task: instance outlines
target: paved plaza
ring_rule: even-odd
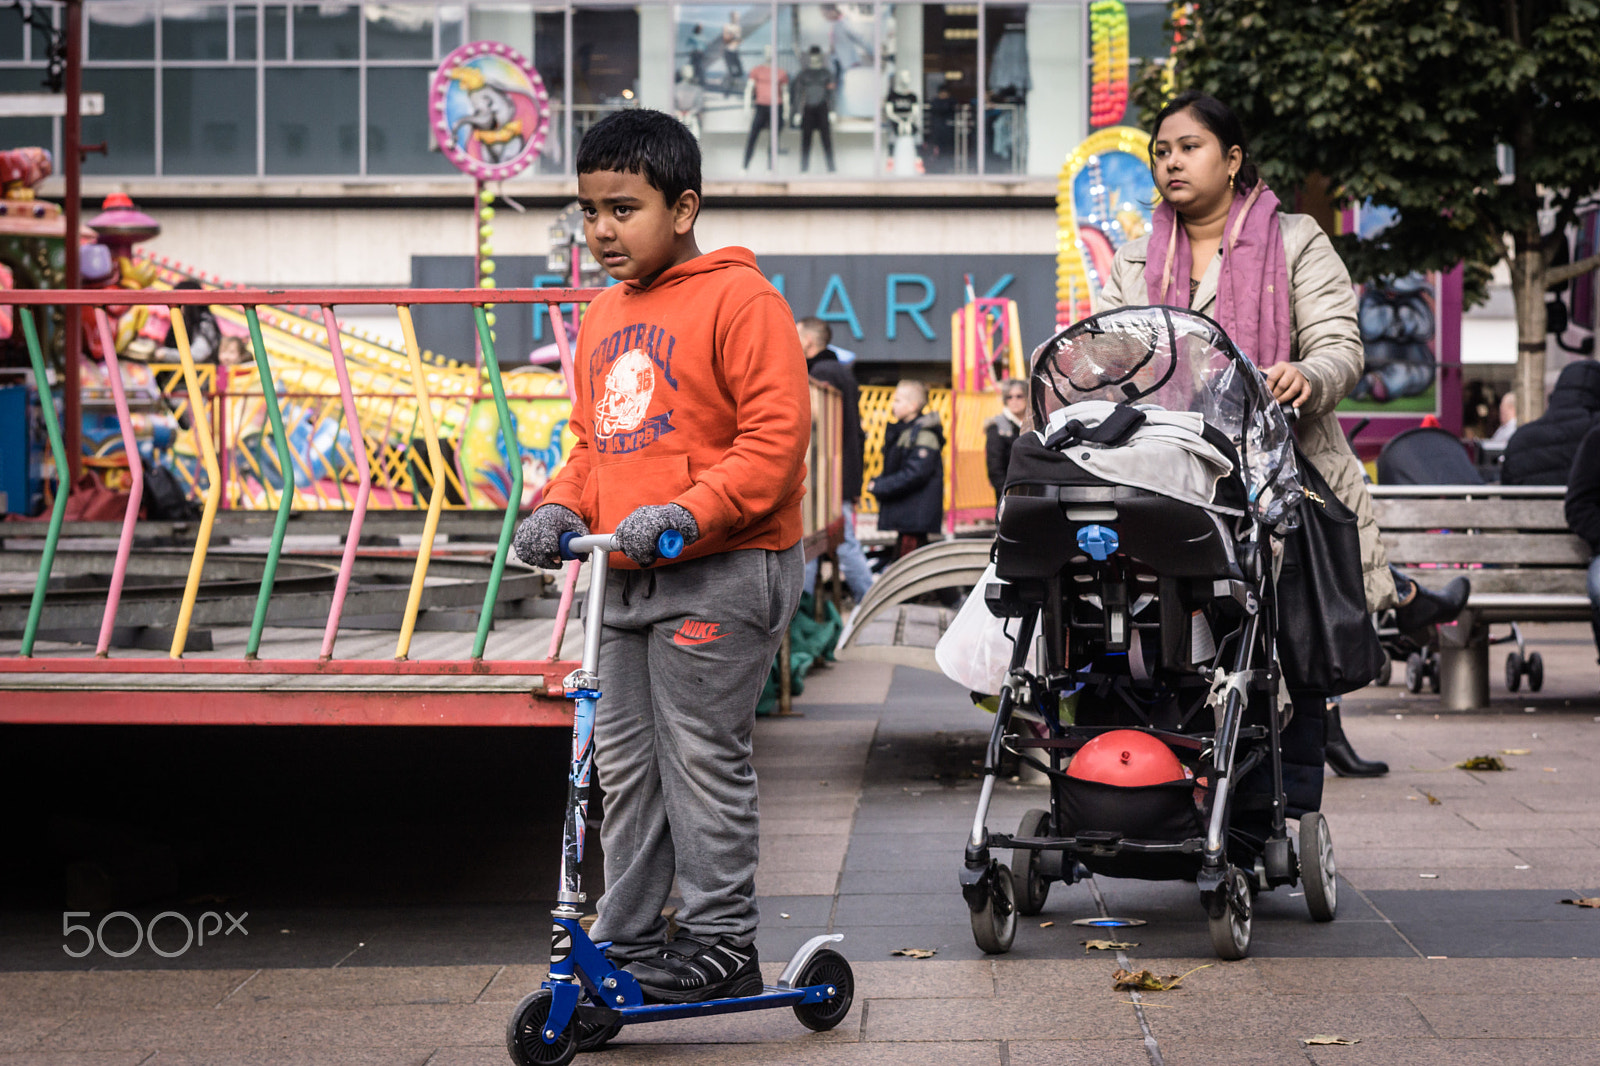
[[[1345,699],[1346,728],[1360,752],[1395,767],[1381,780],[1328,779],[1325,801],[1342,878],[1338,921],[1312,924],[1299,894],[1282,888],[1259,899],[1251,959],[1216,961],[1193,885],[1098,879],[1052,890],[1043,914],[1021,920],[1013,952],[986,958],[974,945],[956,879],[989,719],[943,678],[910,668],[846,662],[812,673],[794,719],[763,718],[756,733],[763,816],[760,951],[770,978],[809,935],[837,930],[857,975],[856,1003],[844,1025],[826,1035],[806,1032],[787,1010],[626,1028],[608,1049],[578,1062],[733,1064],[1169,1064],[1590,1064],[1600,1061],[1600,912],[1559,902],[1600,894],[1600,678],[1587,626],[1529,626],[1526,634],[1547,660],[1544,692],[1509,696],[1497,676],[1487,714],[1439,714],[1437,697],[1375,687]],[[415,754],[396,768],[384,805],[416,808],[380,826],[340,864],[324,844],[345,839],[323,824],[298,867],[294,845],[273,844],[278,878],[258,877],[236,896],[185,899],[184,913],[249,909],[248,930],[167,961],[144,949],[125,958],[65,956],[58,910],[19,905],[0,916],[0,1064],[291,1066],[504,1064],[503,1027],[514,1003],[541,980],[558,793],[547,786],[561,759],[547,759],[525,783],[548,822],[519,832],[513,797],[491,810],[441,820],[456,784],[440,784]],[[1122,954],[1085,951],[1075,919],[1105,914],[1144,919]],[[311,764],[271,756],[285,785],[326,777],[359,754],[330,733]],[[1009,831],[1027,808],[1045,805],[1045,787],[1016,779],[999,787],[990,825]],[[1179,990],[1133,996],[1112,989],[1112,972],[1121,966],[1187,976]],[[1452,764],[1485,753],[1502,758],[1506,772],[1472,774]],[[350,797],[340,794],[293,817],[320,824]],[[449,762],[466,742],[441,737],[431,757]],[[394,871],[395,891],[372,893],[372,870]],[[339,886],[360,879],[369,897],[351,899]],[[1355,1041],[1344,1046],[1306,1046],[1317,1035]],[[936,952],[922,960],[891,956],[904,947]],[[566,740],[548,732],[539,745],[562,748]],[[130,908],[146,920],[162,907]]]

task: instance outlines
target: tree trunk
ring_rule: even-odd
[[[1536,238],[1530,246],[1519,240],[1510,261],[1510,270],[1517,325],[1518,349],[1516,383],[1518,424],[1525,425],[1539,417],[1545,410],[1546,320],[1546,258]]]

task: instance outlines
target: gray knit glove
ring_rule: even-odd
[[[615,535],[621,550],[628,558],[642,567],[648,567],[659,559],[657,542],[660,535],[668,530],[676,530],[683,536],[685,548],[699,539],[700,533],[697,522],[690,511],[678,504],[640,506],[617,525]]]
[[[563,533],[573,532],[587,536],[590,531],[581,516],[560,504],[544,504],[521,522],[516,531],[513,547],[518,558],[528,565],[549,570],[559,569],[563,561],[560,554],[560,538]]]

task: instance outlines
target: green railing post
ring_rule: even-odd
[[[70,467],[54,406],[54,402],[31,308],[18,308],[35,379],[35,384],[42,408],[56,468],[57,488],[39,571],[20,650],[22,657],[31,657],[34,646],[50,575],[71,487],[69,483]],[[66,313],[77,314],[79,309],[68,307]],[[78,353],[67,353],[67,358],[76,358]]]
[[[248,305],[245,309],[268,416],[275,438],[282,482],[279,505],[246,651],[245,659],[256,659],[265,623],[272,590],[294,496],[294,476],[288,440],[271,374],[256,308]],[[265,482],[266,472],[263,468],[261,474]]]
[[[483,353],[483,366],[488,372],[497,410],[500,429],[506,445],[508,465],[513,481],[481,612],[472,654],[474,660],[482,659],[493,618],[493,612],[516,523],[523,487],[523,473],[516,424],[508,405],[485,311],[481,305],[474,305],[474,315]]]

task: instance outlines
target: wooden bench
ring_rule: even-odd
[[[1592,611],[1585,591],[1590,552],[1587,544],[1568,530],[1564,512],[1565,487],[1557,486],[1371,486],[1375,513],[1390,562],[1430,588],[1437,589],[1458,575],[1472,581],[1472,595],[1455,625],[1440,626],[1440,688],[1445,707],[1456,711],[1485,708],[1489,699],[1489,627],[1491,623],[1589,620]]]

